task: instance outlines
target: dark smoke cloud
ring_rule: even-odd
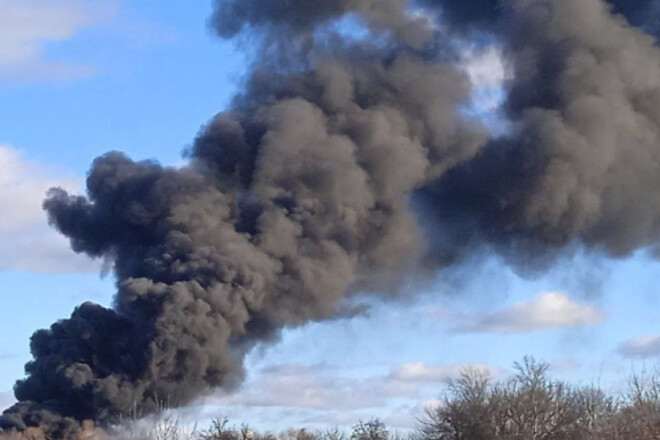
[[[247,29],[265,31],[270,39],[275,37],[275,41],[279,40],[313,36],[323,26],[339,18],[354,16],[360,18],[373,30],[383,30],[391,32],[402,42],[418,48],[430,39],[433,33],[429,19],[422,16],[416,16],[409,13],[407,0],[289,0],[285,1],[275,0],[216,0],[216,10],[210,22],[219,36],[226,38],[233,37]]]
[[[522,264],[551,260],[559,252],[578,243],[619,256],[655,243],[660,232],[659,172],[660,56],[651,36],[612,13],[611,6],[600,0],[543,0],[414,2],[437,12],[456,29],[484,31],[499,42],[513,71],[504,110],[513,127],[506,136],[488,140],[480,124],[460,113],[472,90],[465,74],[436,54],[447,34],[401,0],[233,0],[218,2],[210,24],[221,37],[254,36],[270,50],[257,57],[244,89],[229,110],[216,116],[202,130],[188,153],[190,165],[172,169],[153,162],[136,162],[117,152],[97,158],[90,171],[85,198],[53,189],[44,205],[52,224],[71,240],[73,250],[113,262],[118,288],[112,310],[84,303],[70,317],[33,336],[27,378],[16,384],[17,405],[0,417],[0,429],[40,427],[53,437],[69,437],[86,418],[105,425],[128,413],[148,414],[164,403],[179,406],[217,387],[230,388],[241,384],[243,358],[254,345],[275,341],[281,329],[359,312],[351,303],[351,295],[362,290],[393,291],[406,275],[453,262],[464,254],[491,246]],[[346,36],[335,25],[348,16],[365,26],[366,37]],[[618,8],[630,18],[641,9]]]
[[[511,134],[495,140],[474,159],[452,170],[428,188],[421,198],[427,210],[435,212],[439,222],[457,232],[439,253],[448,258],[451,253],[460,253],[470,244],[494,243],[507,249],[511,255],[548,255],[548,248],[558,248],[580,242],[617,256],[626,255],[641,247],[654,244],[660,233],[660,199],[657,194],[660,178],[657,166],[660,156],[660,56],[651,37],[611,14],[607,5],[597,0],[579,1],[522,0],[513,3],[506,13],[507,28],[500,30],[506,55],[513,68],[505,109],[514,126]]]
[[[439,11],[443,22],[453,28],[460,31],[473,30],[483,32],[492,32],[497,31],[496,26],[502,19],[507,9],[520,0],[420,0],[421,4],[430,9]],[[639,27],[656,36],[660,33],[660,2],[656,0],[605,0],[610,5],[612,13],[622,15],[633,25]]]
[[[660,35],[660,2],[657,0],[608,0],[613,7],[614,12],[625,16],[631,24],[642,28],[649,33],[657,37]]]
[[[491,31],[496,22],[500,19],[503,7],[500,0],[473,0],[469,1],[459,0],[421,0],[421,4],[431,10],[435,10],[440,12],[441,21],[445,24],[450,26],[456,30],[463,31],[469,30],[486,31]]]
[[[235,386],[241,382],[243,357],[256,344],[275,340],[280,329],[357,312],[344,298],[359,289],[390,288],[413,268],[420,255],[421,232],[407,207],[409,195],[430,179],[476,154],[487,139],[478,124],[459,115],[458,106],[469,99],[470,85],[465,76],[452,66],[435,63],[414,54],[421,43],[413,25],[427,21],[407,14],[403,1],[343,2],[314,2],[317,7],[310,10],[307,2],[220,2],[214,20],[219,33],[225,37],[256,26],[275,39],[293,32],[322,32],[327,20],[355,12],[379,35],[389,33],[387,45],[362,43],[333,55],[319,48],[312,69],[276,72],[268,62],[258,66],[232,110],[218,115],[202,130],[189,153],[191,165],[177,170],[149,162],[134,162],[120,153],[110,153],[95,160],[88,177],[86,198],[53,189],[44,205],[52,224],[71,240],[73,250],[113,261],[118,287],[113,310],[90,304],[81,305],[70,318],[32,336],[33,360],[27,367],[28,377],[15,386],[19,403],[0,419],[1,428],[42,426],[53,436],[69,436],[79,420],[92,419],[103,424],[135,411],[143,415],[157,409],[160,401],[179,406],[215,388]]]

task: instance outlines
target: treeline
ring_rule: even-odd
[[[516,374],[508,380],[496,382],[480,374],[466,372],[459,379],[449,382],[448,394],[439,406],[428,411],[421,422],[419,437],[424,440],[660,440],[660,379],[656,375],[632,377],[628,389],[623,395],[612,396],[596,386],[575,386],[568,383],[552,379],[548,374],[548,365],[528,358],[516,365]]]
[[[292,429],[282,433],[258,432],[245,425],[236,428],[225,418],[215,419],[207,429],[190,428],[169,412],[164,412],[157,420],[150,422],[140,421],[124,424],[109,431],[89,430],[80,434],[80,439],[139,440],[660,440],[660,375],[633,376],[626,392],[615,397],[596,386],[578,386],[551,378],[547,364],[527,358],[522,362],[515,364],[515,374],[508,379],[498,381],[477,372],[465,371],[459,378],[448,382],[446,393],[437,405],[421,416],[414,432],[405,434],[392,431],[379,419],[360,422],[348,430],[334,429],[319,431],[303,429]],[[23,435],[6,435],[12,440],[43,440],[37,431]]]
[[[614,397],[597,386],[578,386],[552,378],[549,374],[549,365],[526,357],[523,362],[514,364],[515,374],[505,380],[498,381],[478,372],[466,371],[457,379],[447,382],[447,391],[437,406],[427,409],[425,414],[419,419],[416,432],[405,435],[388,430],[385,424],[377,419],[358,423],[350,430],[313,431],[304,429],[290,430],[280,434],[254,432],[247,425],[240,428],[231,427],[227,419],[216,420],[209,429],[195,432],[179,430],[170,422],[162,423],[160,428],[117,440],[660,440],[660,378],[656,375],[636,375],[630,381],[627,391]]]
[[[211,427],[205,430],[191,429],[181,424],[175,416],[167,415],[152,424],[138,424],[130,426],[122,426],[109,433],[112,440],[419,440],[418,433],[404,434],[389,431],[382,421],[376,418],[356,424],[350,431],[334,428],[321,431],[304,429],[290,429],[280,433],[266,432],[258,432],[245,425],[238,427],[230,425],[229,419],[223,418],[216,419],[211,423]]]

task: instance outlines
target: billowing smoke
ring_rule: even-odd
[[[53,189],[44,205],[52,224],[70,239],[73,250],[112,262],[118,288],[112,310],[88,303],[76,309],[70,318],[32,336],[33,361],[26,366],[27,377],[14,387],[19,403],[0,417],[0,428],[21,430],[36,425],[55,438],[73,435],[85,419],[107,424],[128,413],[148,414],[164,403],[180,406],[218,387],[231,388],[242,383],[244,356],[257,344],[273,342],[282,329],[352,313],[351,296],[360,291],[392,291],[408,275],[418,276],[476,250],[493,249],[513,258],[544,257],[575,243],[618,256],[655,243],[660,233],[660,125],[660,55],[650,34],[648,14],[643,23],[635,19],[642,10],[596,0],[420,1],[388,0],[229,0],[217,2],[211,25],[222,38],[245,36],[261,41],[251,74],[230,109],[214,117],[201,131],[188,154],[190,165],[172,169],[153,162],[135,162],[120,153],[110,153],[95,160],[89,174],[85,198]],[[472,88],[446,48],[454,38],[469,38],[473,32],[488,34],[501,45],[513,72],[503,109],[513,128],[504,136],[490,139],[478,121],[463,115]]]
[[[646,31],[656,36],[660,35],[660,2],[657,0],[608,0],[613,7],[615,13],[624,15],[631,24],[642,27]]]
[[[409,14],[402,1],[299,2],[240,1],[219,4],[213,22],[219,34],[230,36],[242,30],[266,33],[265,41],[278,41],[278,59],[259,64],[232,109],[215,117],[201,132],[190,151],[191,165],[177,170],[149,162],[135,162],[117,152],[96,159],[87,180],[87,197],[78,197],[53,189],[44,205],[53,225],[70,239],[73,250],[113,261],[118,289],[113,310],[86,303],[49,330],[36,333],[31,341],[34,360],[26,368],[29,376],[14,389],[20,403],[6,412],[1,423],[4,428],[41,425],[58,437],[75,432],[78,420],[91,419],[104,423],[136,410],[142,415],[156,409],[161,401],[176,407],[216,387],[231,387],[241,383],[243,355],[255,344],[274,340],[282,328],[335,317],[339,313],[351,313],[347,296],[359,289],[390,284],[412,269],[419,256],[421,233],[407,207],[409,194],[429,180],[477,153],[487,137],[457,113],[457,106],[469,98],[470,84],[456,68],[419,57],[416,52],[433,33],[429,21]],[[372,29],[375,36],[351,45],[330,28],[331,22],[353,12]],[[304,57],[314,65],[308,69],[272,70],[282,59]],[[299,42],[309,46],[302,52]]]
[[[578,242],[616,256],[624,256],[639,248],[655,244],[660,233],[660,197],[656,189],[660,184],[660,56],[653,39],[611,12],[610,6],[600,1],[552,1],[522,0],[508,4],[501,19],[508,25],[498,31],[513,73],[504,110],[512,125],[510,133],[489,143],[474,159],[463,163],[426,187],[421,199],[426,212],[431,212],[437,222],[455,232],[437,252],[449,259],[483,243],[494,244],[513,258],[528,261],[529,257],[546,257],[549,248],[561,248]]]
[[[515,3],[520,3],[520,0],[419,0],[430,9],[439,12],[444,22],[451,28],[464,31],[469,30],[480,32],[489,32],[496,31],[496,25]],[[630,24],[640,27],[650,33],[660,33],[660,2],[656,0],[605,0],[608,4],[611,12],[617,15],[623,15]],[[509,24],[499,23],[505,26]]]
[[[404,0],[293,0],[289,1],[237,0],[226,1],[217,1],[217,7],[211,22],[219,36],[232,38],[246,29],[266,32],[271,41],[276,41],[298,39],[303,36],[308,38],[318,34],[323,25],[329,24],[335,19],[354,14],[359,16],[370,30],[382,30],[390,32],[402,43],[419,49],[434,35],[428,18],[408,13],[408,2]]]

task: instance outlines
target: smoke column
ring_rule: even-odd
[[[87,197],[78,197],[54,188],[44,205],[52,224],[70,239],[73,250],[113,261],[118,289],[112,311],[89,303],[76,308],[71,317],[35,334],[30,342],[34,361],[27,365],[28,378],[16,384],[17,405],[6,412],[0,424],[4,429],[42,426],[51,436],[71,436],[85,418],[105,424],[136,409],[143,415],[157,409],[159,400],[180,406],[216,387],[233,387],[241,382],[243,357],[253,345],[274,340],[282,328],[332,318],[350,307],[342,300],[356,290],[398,279],[418,258],[421,233],[407,207],[407,197],[431,178],[475,154],[487,140],[458,114],[457,105],[469,98],[469,82],[454,67],[423,58],[418,52],[434,37],[430,22],[409,13],[403,1],[239,1],[218,3],[212,24],[220,36],[231,37],[243,33],[263,35],[265,56],[230,110],[215,117],[199,134],[190,153],[190,165],[179,170],[148,162],[135,162],[118,152],[96,158],[87,180]],[[354,43],[333,30],[336,21],[350,13],[370,34]]]
[[[115,151],[95,160],[88,175],[86,196],[75,196],[53,188],[44,204],[52,225],[70,239],[73,250],[112,262],[118,288],[112,310],[86,302],[68,318],[34,334],[30,343],[34,360],[26,366],[27,378],[15,384],[17,403],[0,417],[0,430],[38,427],[53,438],[74,436],[84,419],[107,425],[124,414],[156,412],[160,401],[181,406],[218,387],[230,388],[241,385],[244,355],[255,345],[275,341],[282,329],[351,314],[351,296],[359,291],[392,291],[405,276],[417,276],[487,248],[501,253],[515,262],[547,259],[574,244],[618,257],[655,244],[660,233],[660,125],[660,58],[647,12],[654,4],[582,0],[434,1],[376,0],[218,0],[210,25],[220,37],[258,41],[259,58],[231,108],[213,118],[197,136],[184,168],[167,168],[153,162],[136,162]],[[503,109],[513,128],[504,136],[490,139],[479,122],[461,113],[472,92],[468,79],[456,65],[453,41],[485,33],[500,44],[513,72]]]

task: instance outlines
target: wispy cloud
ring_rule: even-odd
[[[618,348],[618,352],[623,356],[627,358],[641,358],[656,357],[660,356],[660,335],[658,336],[651,336],[632,339],[621,343]]]
[[[405,419],[413,424],[415,417],[423,414],[423,409],[418,402],[429,398],[424,396],[430,389],[439,394],[446,380],[458,377],[463,371],[481,371],[493,375],[498,375],[500,370],[492,366],[463,364],[459,365],[430,365],[423,363],[411,363],[393,367],[387,374],[370,376],[356,375],[345,369],[326,365],[281,365],[263,369],[245,386],[236,392],[227,394],[217,394],[206,399],[205,404],[215,406],[240,406],[252,408],[266,407],[290,410],[313,410],[316,415],[307,420],[315,422],[332,420],[335,424],[354,423],[364,411],[386,413],[397,402],[407,402],[412,411],[405,411]]]
[[[214,404],[235,405],[254,407],[281,407],[323,410],[346,410],[346,411],[385,406],[391,397],[415,397],[418,392],[418,386],[413,384],[398,383],[383,377],[360,379],[342,377],[318,366],[286,366],[263,371],[256,380],[238,392],[233,394],[216,396],[213,400]]]
[[[109,38],[128,53],[176,40],[173,30],[134,15],[126,2],[119,0],[0,0],[0,82],[14,83],[51,82],[68,82],[92,77],[107,66],[97,66],[98,56],[94,61],[83,51],[66,51],[66,44],[93,37]],[[52,53],[53,48],[58,49],[57,56]]]
[[[574,371],[580,368],[580,364],[574,360],[570,359],[567,359],[558,361],[549,364],[550,371],[557,373],[561,373],[565,372]]]
[[[546,292],[529,301],[524,302],[493,312],[460,317],[460,321],[450,330],[455,333],[522,333],[554,328],[566,328],[590,326],[603,323],[605,319],[605,314],[594,307],[576,302],[565,294],[560,292]]]
[[[49,188],[56,186],[79,192],[80,181],[76,178],[59,171],[29,161],[23,158],[17,149],[7,146],[0,145],[0,213],[0,239],[2,243],[3,251],[0,255],[0,272],[8,270],[21,270],[37,272],[76,272],[98,270],[98,265],[86,258],[75,254],[69,248],[68,241],[48,226],[46,216],[42,208],[42,203]]]
[[[446,381],[459,376],[463,373],[468,371],[477,372],[492,377],[497,376],[501,374],[501,370],[489,365],[481,364],[465,364],[443,365],[428,365],[424,363],[407,363],[394,368],[390,376],[393,380],[405,382],[430,383],[437,383]]]
[[[92,2],[83,0],[60,0],[56,2],[49,0],[0,0],[0,74],[0,79],[23,81],[48,80],[70,80],[92,76],[97,70],[91,65],[67,61],[50,59],[47,55],[47,49],[50,45],[70,40],[77,36],[82,30],[99,25],[111,19],[117,13],[117,3],[109,0]]]

